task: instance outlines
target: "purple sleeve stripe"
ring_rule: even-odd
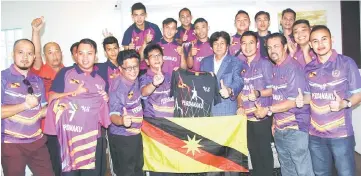
[[[120,116],[121,115],[120,112],[111,112],[109,113],[110,117],[112,115],[119,115]]]
[[[350,91],[351,94],[355,94],[361,92],[361,88],[358,89]]]
[[[268,88],[272,88],[274,86],[272,85],[268,85],[266,86],[267,90]]]
[[[310,94],[310,92],[306,91],[304,91],[304,94]]]
[[[293,100],[292,101],[296,99],[297,98],[291,97],[286,98],[289,100]]]

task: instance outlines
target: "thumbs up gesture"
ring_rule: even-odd
[[[340,111],[340,110],[344,108],[344,106],[342,106],[342,101],[343,101],[334,89],[333,95],[334,93],[335,100],[330,102],[330,110],[334,112]]]
[[[161,71],[161,68],[159,68],[158,72],[156,74],[153,78],[153,84],[156,88],[157,87],[161,84],[162,84],[164,80],[164,76]]]
[[[127,113],[127,111],[125,107],[123,107],[123,119],[122,117],[123,121],[123,125],[126,127],[130,127],[132,122],[132,120],[131,115],[130,117]]]
[[[184,55],[183,48],[182,46],[178,46],[175,50],[178,54],[178,55],[183,56]]]
[[[303,93],[299,87],[298,90],[298,97],[297,95],[295,102],[296,100],[296,107],[301,108],[304,106],[304,100]]]
[[[263,118],[267,115],[268,111],[268,109],[264,107],[263,107],[257,102],[255,102],[256,109],[257,109],[254,113],[257,118]]]
[[[34,19],[31,24],[33,31],[39,32],[44,25],[45,20],[44,19],[43,15],[42,17]]]
[[[151,30],[148,30],[148,32],[146,36],[146,41],[145,39],[146,43],[147,43],[151,42],[153,38],[153,35],[151,34]]]
[[[128,47],[129,49],[130,50],[135,49],[134,39],[132,37],[131,42]]]
[[[231,89],[224,85],[223,80],[220,80],[221,87],[220,91],[220,95],[225,99],[229,98],[231,94],[232,90],[231,92]]]
[[[183,42],[186,42],[188,39],[188,33],[187,35],[188,31],[189,30],[186,30],[182,38]]]
[[[250,89],[250,94],[248,96],[249,101],[256,101],[257,99],[258,96],[259,98],[258,91],[254,90],[253,85]]]
[[[197,55],[199,49],[195,47],[193,42],[192,41],[191,50],[191,56],[193,56]]]

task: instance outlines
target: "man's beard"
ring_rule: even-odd
[[[27,70],[31,67],[22,66],[16,65],[16,67],[17,67],[21,70]]]

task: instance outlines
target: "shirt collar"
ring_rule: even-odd
[[[175,37],[172,42],[168,42],[163,38],[161,38],[161,42],[160,40],[161,44],[167,44],[171,43],[177,45],[178,45],[177,40],[176,42]]]
[[[150,23],[146,21],[144,21],[144,30],[139,29],[135,23],[133,23],[133,27],[134,27],[136,33],[139,33],[149,28],[150,28]]]
[[[155,73],[149,68],[148,68],[146,73],[147,75],[152,77],[156,75],[156,73]],[[163,76],[164,74],[162,70]]]
[[[110,67],[112,68],[110,69],[114,69],[112,70],[119,68],[117,66],[112,63],[109,59],[107,59],[106,64]]]
[[[54,71],[54,70],[49,64],[45,63],[43,66],[46,70],[50,70],[49,69]],[[63,68],[64,66],[61,62],[60,68]]]
[[[15,66],[13,63],[10,67],[10,71],[12,75],[19,76],[24,76],[17,70],[16,70]],[[35,74],[30,71],[30,68],[29,70],[26,77],[36,76],[35,75]]]
[[[135,84],[135,81],[133,82],[126,79],[122,76],[119,76],[120,80],[127,86],[131,86]]]
[[[243,36],[237,33],[233,36],[235,37],[238,38],[242,38],[240,37]]]
[[[93,77],[95,77],[97,73],[98,69],[98,68],[95,64],[93,67],[93,71],[89,74]],[[84,73],[83,69],[82,71],[81,68],[76,64],[74,64],[75,69],[78,74],[80,74]]]
[[[325,63],[330,62],[335,62],[338,54],[333,48],[332,50],[332,55],[330,57]],[[323,64],[322,63],[319,59],[317,55],[316,56],[317,57],[317,61],[319,64]]]
[[[287,54],[286,58],[282,63],[278,65],[276,64],[277,67],[281,67],[285,65],[291,61],[291,59],[294,59],[292,58],[291,57],[291,56]]]
[[[209,42],[209,37],[206,42],[203,42],[198,39],[197,40],[196,44],[199,45]]]
[[[182,26],[179,26],[178,30],[183,32],[187,30],[181,25]],[[191,26],[190,30],[194,30],[194,25],[192,23]]]
[[[266,37],[272,33],[269,31],[268,32],[266,36],[260,36],[258,32],[256,32],[258,38]]]
[[[219,63],[221,64],[226,56],[228,55],[227,51],[224,56],[222,58]],[[213,60],[214,58],[214,63],[218,63],[216,61],[216,55],[214,54]]]
[[[251,64],[254,63],[258,62],[260,59],[260,54],[257,53],[255,57],[251,62]],[[246,59],[246,63],[248,63],[247,61]],[[247,64],[247,65],[248,65],[249,64]]]

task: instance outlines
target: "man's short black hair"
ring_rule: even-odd
[[[174,22],[177,28],[177,21],[175,19],[171,18],[168,18],[166,19],[162,22],[163,28],[165,24],[166,25],[171,23]]]
[[[256,33],[252,31],[247,31],[243,33],[240,39],[241,42],[242,40],[242,38],[246,36],[253,36],[254,37],[256,42],[258,42],[258,37]]]
[[[295,21],[293,24],[292,28],[299,24],[306,24],[310,29],[310,24],[308,20],[302,19],[298,19],[300,20]]]
[[[30,42],[32,45],[34,49],[33,53],[34,51],[35,53],[35,47],[34,43],[30,40],[25,38],[21,39],[19,39],[15,41],[13,47],[13,51],[15,51],[15,48],[18,43],[24,41]]]
[[[123,65],[124,61],[128,59],[135,58],[138,60],[138,64],[140,61],[140,55],[134,50],[122,50],[124,51],[120,51],[117,56],[117,62],[119,66]]]
[[[242,13],[247,15],[249,19],[249,15],[246,11],[242,10],[239,10],[235,16],[235,20],[239,14],[243,14]]]
[[[162,55],[163,57],[163,50],[159,44],[152,43],[148,45],[147,44],[146,49],[145,47],[143,54],[144,52],[144,57],[145,59],[149,59],[149,53],[154,50],[158,50]]]
[[[283,34],[279,33],[273,33],[269,35],[268,35],[266,39],[266,46],[268,41],[268,40],[273,38],[277,38],[281,39],[281,41],[282,45],[286,45],[287,44],[287,40],[285,36]]]
[[[211,36],[209,40],[210,45],[213,49],[213,43],[221,38],[221,37],[225,39],[226,41],[226,45],[229,46],[230,44],[230,36],[227,32],[223,31],[218,31],[220,32],[216,31],[218,32],[214,32]]]
[[[329,34],[331,37],[331,33],[328,27],[324,25],[315,25],[314,27],[313,25],[312,31],[311,29],[310,35],[314,32],[318,31],[319,30],[326,30]]]
[[[103,47],[105,51],[106,49],[106,45],[111,44],[117,44],[117,47],[119,47],[119,44],[117,38],[116,38],[113,36],[110,36],[106,37],[103,41]]]
[[[78,46],[81,44],[88,44],[92,46],[95,50],[95,53],[97,53],[97,46],[96,42],[91,39],[87,38],[83,38],[85,39],[80,40]]]
[[[179,18],[181,16],[181,12],[184,11],[188,11],[191,16],[191,12],[190,9],[189,9],[186,7],[182,8],[179,12]]]
[[[285,13],[292,13],[293,14],[295,19],[296,19],[296,12],[290,8],[288,8],[282,11],[282,19]]]
[[[73,48],[77,48],[79,44],[79,42],[75,42],[75,43],[71,45],[70,50],[71,54],[75,54],[73,52]]]
[[[208,22],[203,18],[197,18],[194,22],[194,26],[198,23],[205,22],[208,26]]]
[[[266,15],[269,21],[270,19],[270,14],[268,12],[262,11],[258,11],[260,12],[257,12],[254,18],[256,22],[258,16],[262,15]]]
[[[132,15],[134,11],[137,10],[144,10],[145,13],[148,13],[146,11],[146,7],[141,3],[140,2],[133,4],[131,8]]]

